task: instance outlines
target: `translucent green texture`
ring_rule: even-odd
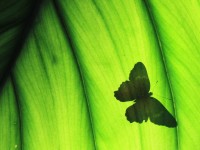
[[[157,0],[128,0],[124,1],[118,0],[97,0],[93,1],[87,0],[83,1],[77,0],[59,0],[55,1],[46,1],[37,11],[35,20],[30,15],[33,9],[25,9],[26,2],[16,3],[8,6],[10,11],[6,14],[15,14],[17,10],[21,10],[16,18],[23,18],[30,17],[34,23],[29,26],[25,23],[28,19],[22,19],[21,24],[14,24],[10,26],[6,23],[4,32],[0,32],[0,53],[6,55],[1,55],[0,70],[1,76],[10,70],[9,66],[13,67],[11,74],[12,83],[0,81],[3,88],[0,100],[0,117],[9,125],[0,124],[0,138],[5,137],[13,141],[9,143],[5,140],[0,140],[0,149],[12,149],[16,145],[20,145],[17,149],[30,150],[46,149],[51,150],[95,150],[130,150],[134,149],[141,150],[166,150],[170,149],[178,150],[199,149],[200,133],[199,122],[200,111],[198,107],[200,84],[199,62],[200,54],[198,48],[200,38],[198,26],[200,22],[200,3],[196,0],[175,2],[171,0],[164,2]],[[114,91],[118,89],[121,82],[127,80],[130,72],[134,65],[138,60],[145,64],[151,84],[151,90],[155,98],[159,100],[176,119],[178,123],[178,128],[169,128],[156,125],[150,122],[140,124],[128,122],[124,114],[126,109],[133,102],[121,103],[114,98]],[[15,53],[16,46],[21,52],[20,58],[9,56]],[[17,125],[11,127],[12,121],[7,118],[11,116],[16,119]],[[28,36],[22,36],[26,30],[31,32]],[[7,5],[0,5],[2,10],[6,10]],[[15,67],[11,62],[18,58]],[[6,22],[9,17],[3,17],[2,22]],[[23,49],[18,42],[20,36]],[[33,3],[34,7],[39,8],[39,4]]]
[[[164,2],[160,2],[157,0],[153,0],[149,5],[152,11],[160,38],[166,63],[168,73],[171,84],[171,90],[176,103],[177,118],[180,123],[178,130],[179,137],[178,144],[179,148],[187,150],[192,148],[196,149],[200,148],[198,141],[200,140],[200,136],[198,134],[200,131],[199,125],[200,123],[199,119],[197,119],[200,115],[200,111],[198,107],[198,100],[200,96],[199,92],[200,86],[200,79],[199,81],[200,73],[200,67],[199,63],[200,53],[199,47],[200,39],[199,29],[198,27],[200,23],[200,3],[194,0],[190,1],[185,1],[181,3],[175,3],[174,1]]]
[[[45,149],[54,150],[59,148],[62,149],[93,149],[93,145],[92,132],[87,108],[79,73],[68,43],[59,24],[53,9],[52,10],[52,5],[47,5],[41,12],[40,16],[37,20],[38,23],[30,35],[28,41],[24,47],[24,51],[18,60],[17,65],[14,70],[14,77],[16,89],[19,95],[20,103],[22,107],[22,117],[23,135],[22,143],[24,149],[34,150],[35,149]]]
[[[39,4],[37,0],[8,0],[10,1],[5,0],[1,0],[0,3],[0,56],[0,76],[1,84],[0,88],[1,88],[3,83],[9,74],[10,68],[13,66],[16,59],[19,54],[28,34],[30,30],[33,25],[34,19],[37,14],[40,3],[42,5],[41,0]]]
[[[3,149],[8,150],[21,149],[20,132],[20,123],[18,110],[18,106],[17,101],[14,94],[14,89],[13,89],[11,81],[9,80],[5,86],[0,97],[0,144],[0,149],[5,150]]]

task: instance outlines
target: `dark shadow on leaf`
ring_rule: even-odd
[[[1,18],[0,19],[0,37],[1,41],[3,41],[0,45],[0,64],[1,62],[0,69],[0,93],[2,89],[7,80],[10,75],[11,70],[15,64],[16,61],[25,43],[30,32],[34,27],[35,23],[35,19],[37,16],[42,5],[43,6],[45,0],[25,0],[19,1],[13,0],[7,1],[3,0],[5,1],[0,2],[0,9],[2,14],[3,14]]]

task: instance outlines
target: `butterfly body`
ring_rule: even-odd
[[[177,123],[173,116],[169,113],[167,109],[156,99],[152,97],[153,92],[149,92],[150,88],[150,82],[147,73],[146,69],[143,63],[139,62],[138,63],[137,62],[132,70],[131,70],[129,78],[130,81],[126,81],[121,84],[118,90],[114,92],[114,96],[120,101],[122,102],[131,101],[135,101],[135,103],[129,107],[127,109],[125,114],[129,122],[136,122],[141,123],[144,121],[146,122],[149,118],[151,122],[152,122],[159,125],[163,125],[169,127],[176,127]]]

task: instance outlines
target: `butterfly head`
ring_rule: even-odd
[[[150,97],[152,97],[150,96],[154,93],[150,92],[147,92],[141,91],[137,93],[140,93],[136,95],[136,101],[138,99],[139,100],[143,99],[144,100]]]

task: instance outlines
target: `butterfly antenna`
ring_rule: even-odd
[[[172,100],[172,99],[161,96],[157,94],[153,94],[161,98],[165,99]]]
[[[154,93],[154,95],[156,95],[161,98],[165,99],[172,100],[172,99],[164,97]],[[152,89],[152,93],[154,90],[154,89],[156,86],[158,82],[158,79]]]

